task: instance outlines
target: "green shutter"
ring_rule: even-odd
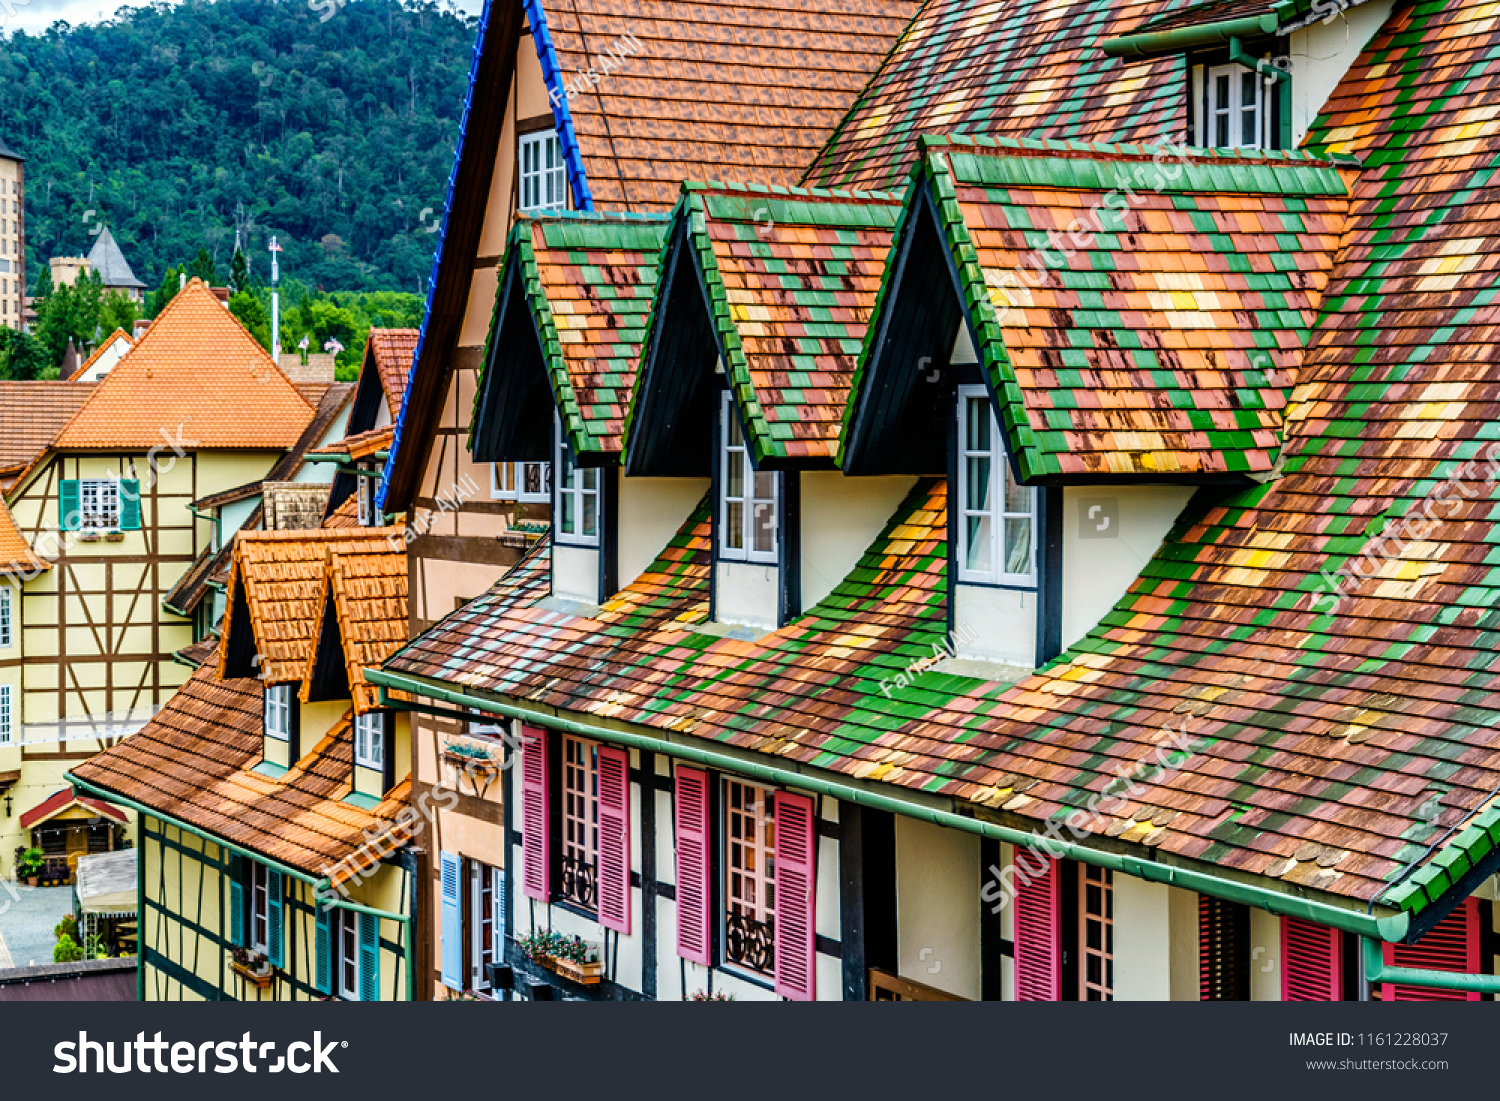
[[[332,933],[332,924],[333,910],[319,902],[315,901],[315,987],[320,993],[328,995],[333,993]]]
[[[379,938],[379,919],[370,914],[359,914],[359,955],[360,1001],[380,1001]]]
[[[229,862],[230,930],[229,935],[231,945],[237,947],[244,946],[246,942],[245,899],[245,885],[243,881],[243,860],[237,855],[230,855]]]
[[[138,480],[122,479],[119,484],[121,515],[121,530],[140,530],[141,524],[140,484]]]
[[[80,482],[76,479],[64,479],[59,484],[59,525],[63,531],[79,531],[81,524]]]
[[[268,870],[267,891],[267,904],[268,908],[267,923],[267,957],[272,965],[279,968],[283,966],[284,959],[283,946],[283,877],[280,872]]]

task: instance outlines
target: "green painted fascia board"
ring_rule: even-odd
[[[955,146],[950,153],[954,179],[960,184],[999,187],[1036,187],[1105,192],[1126,186],[1170,193],[1272,194],[1291,198],[1344,197],[1348,192],[1336,167],[1326,162],[1311,161],[1303,154],[1290,156],[1256,155],[1253,159],[1209,149],[1182,146],[1179,152],[1196,160],[1184,165],[1174,153],[1168,160],[1158,160],[1164,150],[1143,150],[1151,159],[1107,160],[1123,147],[1100,147],[1097,156],[1041,157],[1007,156],[982,150],[968,151]],[[1170,162],[1178,174],[1169,177],[1161,167]]]
[[[666,215],[637,215],[628,217],[612,215],[607,217],[579,218],[563,220],[545,220],[540,222],[544,240],[548,248],[604,250],[660,251],[661,237],[669,220]]]
[[[742,222],[757,224],[829,226],[843,228],[893,228],[900,215],[900,208],[890,203],[897,195],[878,192],[867,193],[873,202],[853,203],[809,202],[758,195],[745,195],[721,192],[711,192],[702,195],[706,215],[714,220]]]

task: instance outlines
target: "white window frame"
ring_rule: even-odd
[[[80,532],[103,533],[112,533],[121,531],[123,513],[122,508],[120,480],[116,478],[79,479],[79,528]],[[89,505],[91,496],[96,500],[92,512]],[[107,520],[112,517],[112,523],[102,523],[98,520]],[[112,513],[107,507],[112,502]]]
[[[565,210],[568,206],[567,172],[558,133],[554,128],[521,135],[518,143],[519,191],[519,209],[523,212]]]
[[[266,686],[264,697],[264,732],[266,737],[281,741],[290,742],[292,697],[290,684],[277,684]]]
[[[1243,148],[1270,149],[1271,98],[1267,81],[1258,73],[1236,63],[1220,65],[1202,65],[1197,67],[1201,84],[1198,109],[1200,125],[1198,145],[1213,148]],[[1251,113],[1256,140],[1248,143],[1243,140],[1244,116]],[[1217,123],[1222,116],[1225,120],[1228,143],[1217,142]],[[1218,83],[1220,76],[1227,79],[1227,102],[1220,102]],[[1247,107],[1243,95],[1245,87],[1254,87],[1256,101]]]
[[[12,685],[8,684],[0,684],[0,745],[8,745],[15,741],[14,734],[15,721]]]
[[[334,963],[336,992],[341,999],[349,1001],[361,1001],[360,991],[359,924],[365,915],[340,909],[334,911],[334,933],[335,944]],[[352,980],[351,986],[345,980]]]
[[[566,440],[559,420],[554,417],[555,484],[552,521],[555,538],[560,544],[598,548],[603,521],[602,467],[580,467],[574,464],[571,449]],[[593,506],[593,530],[582,530],[587,507],[591,502]],[[568,519],[570,506],[572,522]]]
[[[516,501],[523,503],[534,503],[551,504],[551,464],[546,462],[490,463],[490,496],[492,500]],[[541,490],[529,491],[525,489],[528,468],[537,468],[540,474]]]
[[[490,906],[489,922],[490,930],[489,954],[493,963],[504,964],[505,955],[502,932],[503,928],[502,895],[500,888],[501,870],[474,860],[469,860],[469,921],[469,950],[473,963],[472,988],[478,992],[490,992],[490,985],[485,967],[484,922],[483,904],[487,893]]]
[[[15,601],[14,597],[15,587],[9,583],[0,582],[0,649],[11,649],[15,643]]]
[[[357,507],[357,522],[359,527],[366,528],[378,526],[374,521],[373,488],[373,479],[356,475],[357,479],[356,493]]]
[[[780,556],[779,514],[781,493],[781,475],[777,472],[755,472],[748,439],[744,435],[730,392],[724,391],[721,396],[718,495],[718,552],[721,559],[754,563],[777,564]],[[771,549],[756,548],[757,520],[765,510],[770,510]],[[740,477],[741,494],[731,496],[731,473],[737,466]],[[741,505],[738,523],[731,518],[731,506]],[[766,496],[761,492],[765,481],[770,483],[770,495]]]
[[[1007,491],[1013,476],[997,419],[986,387],[972,384],[957,387],[957,489],[952,506],[956,510],[957,532],[955,555],[959,580],[1008,587],[1035,588],[1037,581],[1037,546],[1038,540],[1037,493],[1034,487],[1027,490],[1029,507],[1026,512],[1006,509]],[[1005,530],[1010,523],[1024,521],[1030,525],[1029,569],[1024,572],[1004,570]],[[989,445],[987,449],[971,447],[967,432],[967,413],[970,402],[981,401],[989,415]],[[988,458],[989,466],[985,508],[970,508],[970,459]],[[983,568],[970,567],[969,520],[988,517],[988,548],[982,548],[981,560],[988,564]]]
[[[258,861],[250,860],[249,865],[248,901],[249,937],[253,950],[265,956],[269,949],[269,906],[270,870]]]
[[[384,767],[385,741],[385,712],[372,711],[356,715],[354,721],[354,761],[357,766],[383,771]]]

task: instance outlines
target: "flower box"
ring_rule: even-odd
[[[552,959],[548,967],[558,974],[575,982],[585,985],[599,984],[602,980],[603,962],[598,960],[585,963],[578,963],[565,959]]]
[[[251,965],[231,960],[230,969],[240,975],[253,985],[262,990],[269,989],[274,981],[274,972],[267,966],[266,970],[260,971]]]

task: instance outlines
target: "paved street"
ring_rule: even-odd
[[[0,969],[51,963],[55,938],[53,930],[62,916],[72,910],[72,887],[31,888],[8,881],[0,881]]]

